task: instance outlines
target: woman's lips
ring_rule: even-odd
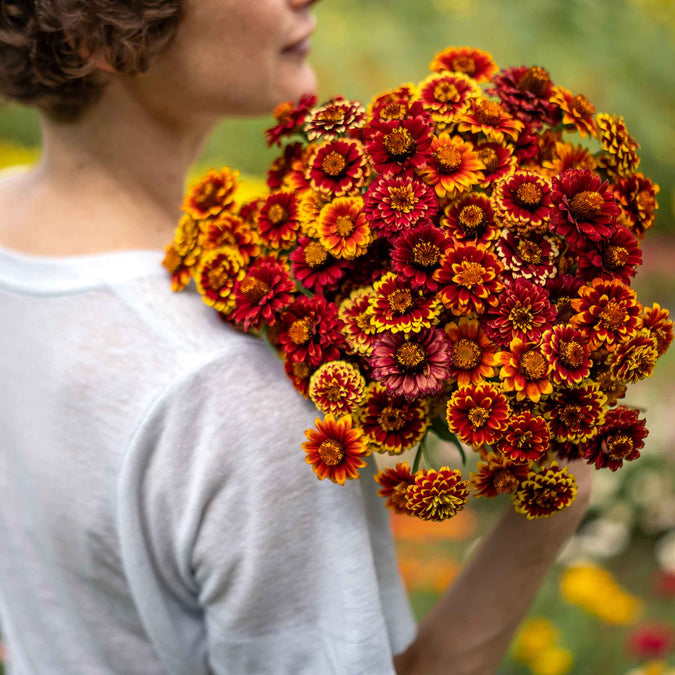
[[[311,47],[311,43],[310,36],[306,36],[306,37],[284,48],[281,52],[284,54],[302,56],[306,56],[309,54]]]

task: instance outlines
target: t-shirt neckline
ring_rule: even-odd
[[[0,245],[0,286],[16,291],[31,294],[48,295],[75,292],[113,283],[121,283],[135,278],[168,274],[161,264],[164,254],[162,250],[146,249],[111,251],[92,254],[61,256],[47,256],[30,254],[10,249]]]

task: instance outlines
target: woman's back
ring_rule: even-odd
[[[294,392],[275,356],[262,344],[229,330],[194,292],[172,294],[157,251],[133,251],[66,258],[40,258],[0,249],[0,301],[3,389],[0,398],[0,540],[0,618],[9,652],[9,673],[206,673],[208,663],[215,673],[391,672],[391,652],[401,651],[414,636],[414,625],[398,577],[383,511],[369,477],[342,488],[318,482],[299,452],[304,430],[313,423],[313,409]]]

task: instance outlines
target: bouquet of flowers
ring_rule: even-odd
[[[193,279],[200,294],[229,323],[266,338],[278,353],[295,388],[324,414],[306,434],[305,457],[318,476],[340,483],[357,477],[370,451],[396,455],[417,446],[415,459],[378,472],[379,493],[393,510],[433,521],[453,516],[473,497],[489,497],[508,492],[517,510],[530,518],[546,517],[568,506],[576,495],[576,479],[555,460],[579,458],[611,472],[639,456],[647,431],[638,411],[619,404],[629,384],[648,376],[673,339],[673,324],[659,304],[643,308],[629,284],[641,262],[640,240],[654,224],[658,186],[638,171],[638,146],[619,116],[597,112],[588,98],[553,84],[545,68],[520,66],[499,71],[490,54],[475,48],[451,47],[435,55],[427,78],[375,96],[367,108],[338,96],[319,106],[312,95],[276,108],[276,125],[266,132],[268,144],[286,144],[268,172],[269,194],[240,205],[236,200],[237,174],[228,169],[208,172],[186,195],[183,214],[164,261],[177,291]],[[465,460],[462,442],[481,455],[476,470],[464,481],[461,470],[432,466],[425,447],[428,433],[455,444]],[[575,145],[573,134],[588,141]]]

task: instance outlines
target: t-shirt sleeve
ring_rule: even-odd
[[[316,415],[312,405],[300,397],[285,378],[278,359],[262,346],[246,344],[246,349],[213,358],[174,384],[149,415],[120,476],[120,529],[125,566],[140,614],[168,672],[228,674],[261,673],[369,673],[393,673],[392,654],[402,651],[413,638],[415,628],[396,567],[386,514],[374,491],[372,464],[362,471],[363,479],[340,486],[316,479],[301,447],[305,429],[313,425]]]

